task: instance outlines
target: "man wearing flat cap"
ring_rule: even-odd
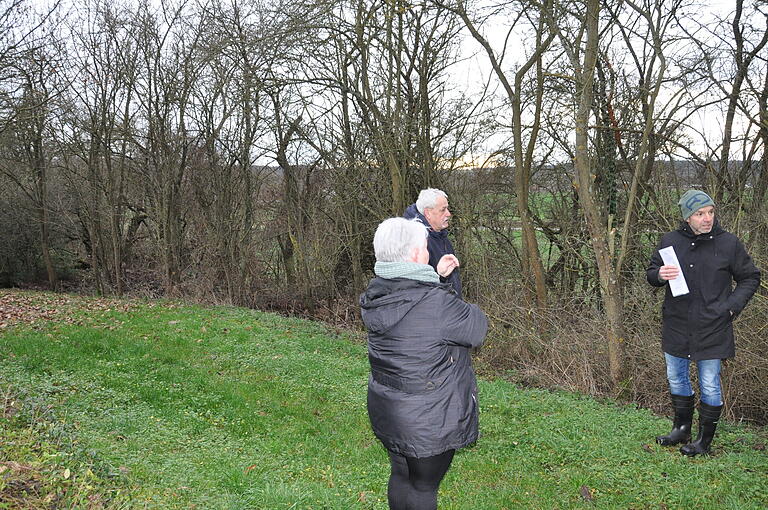
[[[732,323],[747,304],[760,285],[760,272],[737,237],[721,228],[717,219],[713,199],[703,191],[689,189],[678,202],[683,220],[678,229],[664,235],[652,256],[647,271],[647,280],[653,287],[666,287],[663,308],[662,347],[664,354],[674,416],[673,428],[670,434],[655,438],[660,445],[683,445],[680,450],[683,455],[692,456],[708,453],[723,406],[720,379],[721,360],[735,357],[735,347]],[[689,368],[692,361],[697,364],[700,393],[698,438],[691,442],[691,429],[694,410],[694,392],[691,384]],[[660,250],[673,247],[679,265],[664,262]],[[671,281],[676,280],[682,273],[687,291],[673,292]]]

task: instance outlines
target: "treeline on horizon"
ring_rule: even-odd
[[[23,0],[0,1],[0,286],[44,285],[49,288],[111,295],[170,296],[296,313],[357,327],[356,297],[372,274],[372,232],[382,219],[401,213],[423,187],[446,190],[454,214],[450,233],[460,258],[466,298],[483,306],[494,324],[488,346],[478,355],[487,365],[521,382],[613,396],[657,409],[666,405],[666,388],[658,342],[660,294],[644,282],[644,268],[661,232],[677,228],[676,200],[691,185],[703,187],[714,197],[723,226],[741,238],[761,269],[768,267],[768,153],[768,16],[761,5],[739,0],[723,18],[707,19],[708,2],[673,0],[622,1],[556,0],[493,3],[457,1],[171,1],[40,3]],[[767,423],[768,398],[759,383],[768,376],[767,337],[768,307],[763,286],[736,324],[738,356],[723,372],[727,416]],[[467,47],[473,48],[490,73],[468,90]]]

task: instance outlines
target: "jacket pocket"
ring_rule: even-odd
[[[730,317],[730,312],[725,302],[716,302],[709,305],[706,305],[703,309],[702,317],[705,321],[709,320],[711,321],[715,321],[719,319],[728,318]]]
[[[701,315],[698,330],[700,337],[705,338],[717,333],[727,328],[730,324],[732,319],[729,311],[724,303],[715,303],[701,308]]]

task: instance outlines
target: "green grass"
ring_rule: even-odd
[[[316,323],[228,307],[209,308],[168,303],[112,302],[86,299],[64,305],[64,312],[34,325],[8,326],[0,335],[0,508],[17,508],[21,489],[27,488],[28,508],[43,508],[45,498],[59,502],[59,508],[350,509],[386,509],[387,456],[370,431],[365,408],[367,363],[365,347]],[[761,449],[766,434],[724,423],[719,430],[712,457],[691,459],[652,443],[653,436],[668,429],[671,422],[643,410],[565,393],[523,389],[505,381],[480,381],[482,438],[475,446],[460,451],[440,490],[440,509],[593,508],[674,508],[755,509],[768,507],[768,459]],[[48,295],[23,294],[28,299],[53,299]]]

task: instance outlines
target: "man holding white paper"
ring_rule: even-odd
[[[689,293],[686,281],[682,272],[677,271],[677,276],[668,280],[669,287],[673,297],[677,297]],[[680,264],[678,260],[673,246],[669,246],[658,250],[661,256],[664,264],[663,268],[665,273],[668,268],[673,270],[680,267]],[[660,276],[660,280],[664,277]],[[675,274],[673,272],[668,274]]]
[[[662,343],[675,418],[670,434],[655,438],[660,445],[672,445],[686,443],[680,450],[682,454],[690,456],[708,453],[723,406],[720,382],[721,360],[736,356],[732,322],[744,308],[759,286],[760,272],[737,237],[721,228],[715,214],[715,204],[709,195],[700,190],[689,190],[679,200],[683,221],[678,229],[664,235],[652,256],[647,271],[647,281],[654,287],[667,287],[662,312],[663,318]],[[690,443],[694,404],[694,392],[691,384],[689,371],[691,361],[696,362],[699,378],[700,394],[698,438]]]

